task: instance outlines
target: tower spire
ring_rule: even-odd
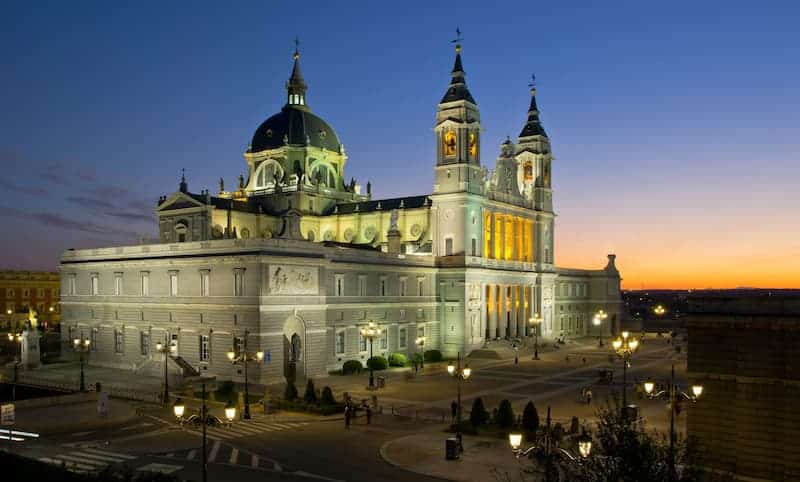
[[[538,108],[536,98],[536,77],[534,73],[528,85],[530,89],[530,93],[531,97],[527,120],[525,125],[519,135],[520,138],[523,138],[537,135],[547,137],[547,135],[540,121]]]
[[[305,95],[307,90],[307,86],[304,80],[300,69],[299,60],[300,56],[299,49],[300,41],[296,36],[294,43],[295,43],[295,49],[293,55],[294,63],[291,75],[286,85],[287,91],[287,104],[289,105],[306,106]]]
[[[461,54],[463,38],[461,34],[460,28],[456,28],[456,38],[451,41],[455,46],[455,50],[456,54],[453,68],[451,72],[451,80],[449,88],[443,97],[440,103],[444,103],[464,100],[476,104],[474,99],[466,86],[465,75],[462,63]]]

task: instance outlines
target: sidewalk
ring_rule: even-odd
[[[453,435],[437,430],[402,437],[385,443],[380,450],[381,457],[388,463],[399,468],[420,474],[448,480],[471,482],[483,482],[496,479],[495,475],[497,471],[511,475],[513,480],[522,466],[513,454],[506,439],[502,439],[468,435],[463,436],[464,452],[459,460],[445,460],[445,439]]]

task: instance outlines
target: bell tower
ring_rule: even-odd
[[[483,188],[483,179],[480,161],[480,115],[477,104],[467,87],[461,57],[461,33],[457,30],[458,36],[454,41],[456,54],[454,66],[451,73],[451,82],[438,106],[435,129],[437,145],[437,154],[434,193],[470,192],[480,194]]]

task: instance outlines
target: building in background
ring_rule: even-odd
[[[284,377],[325,375],[349,360],[367,361],[368,345],[358,330],[372,319],[385,330],[373,348],[377,355],[436,349],[451,357],[496,344],[507,344],[531,334],[530,319],[540,319],[539,334],[545,338],[597,334],[590,320],[600,308],[610,315],[602,328],[606,335],[619,330],[620,276],[612,254],[595,270],[558,268],[554,263],[555,218],[551,187],[553,158],[548,137],[540,121],[535,88],[517,141],[496,139],[500,148],[492,170],[481,162],[482,127],[478,105],[467,87],[458,44],[450,80],[435,116],[436,153],[434,186],[429,195],[373,200],[370,182],[364,190],[355,180],[346,181],[345,164],[349,156],[333,128],[310,109],[297,51],[282,110],[258,126],[244,155],[247,172],[231,190],[221,181],[217,194],[191,192],[184,176],[176,192],[158,199],[159,245],[65,251],[61,264],[65,324],[64,343],[78,334],[93,338],[91,362],[142,371],[157,369],[162,356],[153,349],[157,341],[166,343],[183,371],[207,372],[236,379],[240,372],[229,363],[224,353],[245,348],[265,350],[270,360],[253,378],[276,381]]]
[[[59,273],[53,272],[14,271],[13,270],[0,271],[0,316],[4,327],[10,324],[12,328],[21,328],[22,324],[27,320],[31,309],[37,311],[39,321],[50,327],[59,324],[61,315],[59,302],[60,296],[60,288]]]
[[[800,393],[800,294],[777,294],[764,290],[743,294],[705,294],[689,299],[688,332],[689,337],[688,372],[690,383],[704,385],[703,397],[689,411],[687,432],[698,448],[699,465],[710,471],[734,475],[738,479],[752,481],[779,481],[800,480],[800,413],[797,409]]]

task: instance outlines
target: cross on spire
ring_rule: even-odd
[[[536,78],[535,73],[531,75],[531,79],[528,85],[529,87],[534,88],[536,87]]]
[[[295,47],[294,58],[295,60],[299,58],[299,47],[300,43],[299,38],[300,37],[296,36],[294,41]]]
[[[457,27],[456,32],[456,38],[451,41],[451,43],[455,43],[456,44],[455,48],[457,53],[460,53],[461,47],[461,42],[463,41],[463,37],[461,36],[461,32],[459,27]]]

